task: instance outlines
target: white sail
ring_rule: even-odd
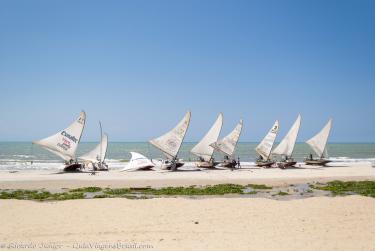
[[[276,148],[274,149],[273,154],[279,155],[283,155],[289,157],[291,157],[292,154],[295,146],[296,141],[299,131],[301,123],[301,117],[299,114],[298,117],[291,128],[287,134]]]
[[[150,160],[141,154],[140,154],[136,152],[130,152],[132,156],[127,166],[122,169],[122,171],[133,171],[145,169],[149,169],[155,166]]]
[[[243,124],[242,118],[240,121],[232,132],[222,139],[216,142],[211,144],[212,147],[217,150],[229,156],[232,156],[235,150],[235,148],[237,144],[242,130]]]
[[[67,128],[61,131],[56,134],[41,140],[33,142],[33,143],[41,146],[47,150],[59,156],[66,161],[69,161],[75,159],[75,153],[79,143],[85,125],[86,115],[84,111],[82,111],[78,119],[74,122]]]
[[[268,160],[272,150],[277,134],[279,130],[279,123],[280,122],[276,121],[273,126],[265,137],[261,142],[255,149],[258,154],[265,160]]]
[[[101,140],[101,142],[91,151],[79,157],[81,159],[95,163],[99,163],[97,162],[103,163],[105,159],[107,150],[108,142],[108,136],[107,134],[103,134]]]
[[[332,125],[332,120],[331,118],[321,131],[312,138],[306,142],[315,152],[320,158],[327,157],[326,145],[329,137]]]
[[[171,160],[177,157],[180,148],[188,128],[190,121],[191,116],[191,112],[189,110],[185,115],[183,119],[181,120],[177,126],[167,133],[155,139],[150,140],[149,142],[164,153],[167,158]]]
[[[216,120],[210,129],[197,145],[196,144],[190,152],[202,158],[207,162],[211,160],[214,150],[215,149],[209,145],[217,141],[222,127],[223,121],[223,116],[220,112]]]

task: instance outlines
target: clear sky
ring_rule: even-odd
[[[241,141],[259,141],[273,124],[274,120],[279,119],[281,128],[279,139],[289,128],[300,112],[303,117],[299,141],[305,140],[320,130],[331,116],[334,120],[331,142],[375,142],[375,1],[336,0],[306,1],[269,0],[261,1],[176,0],[170,1],[48,1],[6,1],[0,0],[0,141],[25,141],[38,139],[56,132],[71,123],[83,108],[87,113],[87,125],[83,141],[98,141],[98,120],[101,120],[112,141],[144,141],[168,131],[181,119],[187,110],[192,110],[191,126],[185,139],[196,142],[208,129],[220,111],[224,113],[222,136],[231,130],[240,118],[245,119]]]

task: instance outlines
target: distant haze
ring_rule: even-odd
[[[177,124],[188,109],[192,111],[191,125],[186,137],[186,141],[197,141],[205,134],[220,112],[224,114],[223,136],[233,129],[240,117],[245,121],[241,141],[260,141],[278,118],[280,122],[279,141],[300,113],[302,117],[302,125],[298,141],[304,141],[318,132],[331,116],[333,120],[332,142],[375,142],[375,118],[374,114],[375,76],[375,1],[212,1],[41,1],[0,1],[0,141],[30,141],[48,136],[64,128],[77,118],[82,108],[87,114],[87,124],[82,141],[97,141],[99,137],[99,119],[112,141],[146,141],[166,132]]]

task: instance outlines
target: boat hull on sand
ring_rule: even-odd
[[[305,162],[306,165],[324,166],[332,161],[325,159],[306,159]]]
[[[278,162],[277,165],[279,168],[284,169],[286,168],[295,166],[297,163],[296,161],[292,160],[287,160],[289,161]]]
[[[172,170],[172,166],[173,166],[172,162],[164,162],[163,164],[162,162],[161,169],[164,170]],[[176,163],[176,169],[183,166],[186,163],[178,161]]]
[[[275,163],[274,161],[256,161],[256,165],[259,167],[263,167],[268,168],[272,167]]]
[[[235,161],[231,161],[225,160],[219,164],[220,167],[231,168],[236,168],[237,164],[237,162]]]
[[[207,162],[208,161],[199,161],[194,164],[199,168],[214,168],[218,163],[219,165],[219,163],[211,161]]]
[[[75,164],[71,164],[66,166],[65,167],[63,170],[63,171],[68,172],[77,172],[81,171],[81,170],[83,167],[83,165],[78,163],[73,163]]]
[[[93,170],[98,171],[109,171],[108,166],[106,163],[99,163],[95,165],[95,169]]]

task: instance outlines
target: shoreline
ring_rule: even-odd
[[[369,163],[351,163],[346,166],[338,166],[316,167],[301,165],[301,168],[296,168],[283,170],[278,168],[263,169],[258,167],[248,166],[233,171],[226,169],[203,169],[199,171],[193,170],[188,167],[175,172],[165,171],[149,171],[121,172],[118,170],[111,170],[107,172],[98,172],[93,176],[90,172],[80,173],[61,173],[57,170],[23,170],[15,172],[0,170],[0,189],[50,189],[73,188],[86,187],[91,186],[116,188],[125,187],[150,187],[154,188],[184,186],[202,186],[228,183],[241,185],[252,184],[262,184],[276,186],[303,183],[326,182],[337,180],[348,181],[371,180],[375,180],[375,168]]]

